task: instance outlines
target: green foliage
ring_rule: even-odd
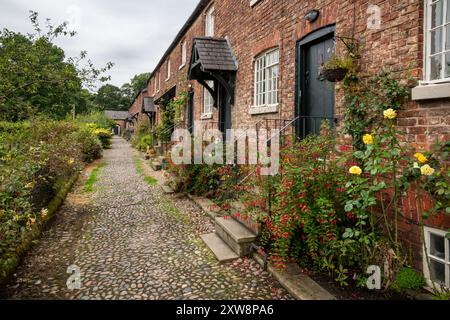
[[[141,120],[137,123],[136,130],[133,135],[131,139],[132,146],[138,150],[144,152],[146,152],[148,148],[153,146],[153,138],[154,136],[151,131],[149,123],[146,118],[145,120]]]
[[[28,238],[34,227],[46,221],[51,201],[70,178],[81,169],[83,162],[99,156],[101,152],[101,145],[91,128],[73,121],[54,121],[43,118],[34,118],[29,121],[12,123],[0,122],[0,274],[4,273],[12,264],[21,250],[23,242]],[[94,151],[87,146],[95,146]]]
[[[426,284],[425,279],[422,275],[420,275],[410,267],[408,267],[400,270],[397,275],[395,280],[391,287],[393,289],[399,291],[403,289],[419,290],[423,288]]]
[[[77,141],[84,141],[80,146],[81,156],[81,161],[88,163],[92,162],[95,160],[100,158],[102,154],[102,144],[93,131],[92,128],[84,127],[79,130],[73,133],[74,139]]]
[[[129,107],[130,103],[130,98],[119,88],[115,86],[110,84],[106,84],[99,88],[95,97],[95,102],[100,106],[101,110],[108,110],[127,111]]]
[[[442,291],[444,292],[435,293],[433,300],[438,301],[449,301],[450,299],[450,291]]]
[[[76,33],[67,30],[67,23],[55,26],[47,19],[47,33],[43,34],[39,24],[37,13],[31,12],[30,18],[36,33],[25,35],[5,29],[0,32],[0,120],[15,121],[26,119],[34,114],[43,114],[56,119],[63,119],[74,110],[78,113],[87,112],[92,105],[89,93],[83,87],[91,88],[97,80],[107,80],[99,76],[113,66],[109,62],[106,67],[101,69],[95,69],[91,62],[87,60],[87,68],[79,65],[86,60],[86,52],[82,52],[79,58],[66,58],[63,50],[54,44],[55,39],[61,36],[73,37]]]
[[[185,106],[187,102],[188,96],[186,93],[182,93],[174,99],[168,102],[164,103],[161,114],[161,119],[160,123],[156,129],[156,134],[159,140],[164,141],[170,141],[173,127],[180,122],[181,117]]]
[[[375,128],[379,126],[383,119],[383,111],[391,108],[397,111],[405,100],[409,95],[409,91],[407,87],[401,84],[386,72],[381,72],[380,74],[369,79],[360,79],[356,76],[353,81],[345,83],[342,89],[345,91],[345,111],[344,132],[352,136],[355,150],[364,150],[365,146],[362,142],[362,138],[365,133],[370,132]]]
[[[144,180],[149,186],[153,186],[157,185],[158,181],[154,178],[146,174],[142,160],[136,157],[133,160],[137,173],[142,176]]]
[[[88,114],[82,115],[77,116],[77,121],[83,124],[94,124],[98,128],[102,128],[108,130],[112,130],[115,126],[115,121],[107,117],[104,113],[105,112],[96,111],[98,112],[93,112]]]
[[[90,193],[93,192],[94,192],[94,187],[96,183],[98,180],[98,176],[103,168],[104,168],[106,164],[103,162],[92,171],[88,179],[86,180],[85,185],[85,191]]]

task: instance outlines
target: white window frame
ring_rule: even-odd
[[[267,51],[255,58],[254,63],[254,99],[252,108],[258,109],[261,108],[265,108],[272,109],[277,107],[279,103],[279,92],[280,70],[280,52],[279,48],[275,48]],[[276,82],[274,83],[276,87],[274,90],[269,90],[269,87],[271,87],[271,82],[274,78],[269,77],[269,72],[276,67],[278,68],[277,74],[278,74]],[[267,64],[267,57],[276,52],[278,52],[278,61],[271,64]],[[269,103],[269,97],[271,94],[275,95],[275,103]]]
[[[208,119],[212,118],[213,113],[214,99],[210,93],[206,88],[203,88],[204,93],[203,96],[203,110],[201,118],[204,119]],[[211,89],[214,85],[213,81],[206,81],[207,84]]]
[[[215,30],[215,10],[214,6],[210,6],[205,13],[205,36],[212,37],[214,37]]]
[[[168,81],[170,79],[171,73],[171,62],[169,58],[166,63],[166,77],[165,81]]]
[[[446,20],[447,5],[450,5],[450,0],[425,0],[424,4],[425,6],[425,11],[424,15],[425,19],[424,26],[424,67],[424,78],[425,80],[420,83],[426,84],[441,83],[446,82],[450,82],[450,76],[444,78],[445,66],[445,57],[446,53],[450,53],[450,49],[446,50],[445,46],[446,32],[448,26],[450,25],[450,17],[447,17],[448,21],[447,23]],[[433,29],[431,27],[431,15],[432,11],[431,9],[432,5],[440,1],[443,1],[443,7],[442,11],[443,19],[442,25],[438,26]],[[431,48],[431,38],[430,33],[434,30],[438,29],[442,27],[442,37],[441,35],[442,43],[442,51],[438,53],[432,55],[430,52]],[[431,80],[430,74],[431,70],[431,56],[436,56],[441,55],[442,66],[440,78],[438,79]]]
[[[428,264],[427,257],[440,263],[445,265],[445,286],[450,289],[450,239],[444,237],[449,233],[450,232],[429,227],[425,227],[425,240],[427,251],[423,255],[424,259],[423,263],[424,267],[424,275],[427,280],[428,287],[433,287],[433,283],[431,279],[431,272],[429,269]],[[444,259],[436,257],[431,254],[431,246],[430,235],[433,234],[444,238],[445,243],[444,247],[445,255]],[[434,283],[438,287],[443,285],[439,283]]]
[[[181,69],[186,65],[187,61],[187,42],[185,41],[184,40],[181,44],[181,64],[179,68],[180,69]]]
[[[158,88],[157,93],[159,93],[161,89],[161,70],[159,70],[158,73]]]

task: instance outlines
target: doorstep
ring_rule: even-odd
[[[188,193],[187,196],[192,201],[213,219],[217,218],[217,217],[221,216],[221,210],[214,210],[214,208],[218,206],[208,198],[192,195]]]

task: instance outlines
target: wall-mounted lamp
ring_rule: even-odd
[[[305,16],[305,19],[309,22],[311,23],[317,20],[319,16],[320,12],[317,10],[313,10],[309,11]]]

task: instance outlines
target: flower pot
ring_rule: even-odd
[[[322,72],[327,81],[332,82],[337,82],[342,81],[345,77],[348,71],[348,70],[344,68],[340,68],[326,69],[324,68]]]

